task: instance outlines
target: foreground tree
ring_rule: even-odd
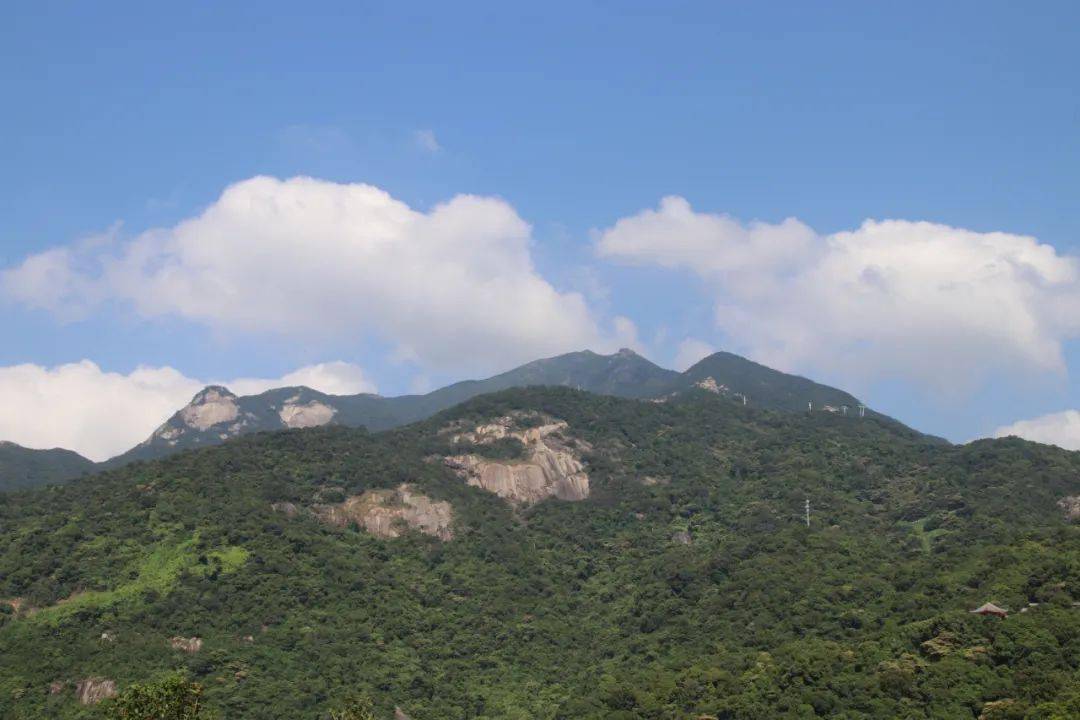
[[[133,685],[114,700],[105,705],[105,716],[110,720],[210,720],[201,706],[203,689],[200,684],[189,681],[178,673],[169,675],[158,681],[144,684]]]
[[[372,702],[367,696],[361,695],[354,695],[345,700],[340,706],[330,711],[329,716],[330,720],[376,720]]]

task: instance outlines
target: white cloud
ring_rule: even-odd
[[[441,146],[438,141],[433,130],[427,129],[422,129],[414,132],[414,142],[417,147],[422,150],[429,153],[436,154],[442,150]]]
[[[926,222],[868,220],[855,230],[822,236],[794,218],[778,224],[742,224],[728,217],[694,212],[683,198],[664,198],[657,210],[646,210],[595,234],[598,255],[623,262],[689,270],[704,278],[714,299],[716,324],[737,348],[781,369],[831,369],[853,375],[907,378],[935,391],[970,389],[988,372],[1005,369],[1063,372],[1062,342],[1080,332],[1080,291],[1077,261],[1030,237],[997,232],[983,233]]]
[[[146,318],[173,314],[220,330],[277,334],[292,343],[353,337],[358,345],[375,337],[392,345],[398,356],[415,360],[428,372],[497,371],[532,359],[583,348],[610,349],[618,346],[620,329],[601,330],[581,294],[559,292],[535,270],[530,252],[531,229],[504,200],[462,194],[425,212],[417,212],[378,188],[361,184],[340,184],[301,177],[284,181],[258,176],[231,186],[205,211],[170,228],[146,232],[129,241],[90,248],[75,246],[45,251],[0,274],[0,288],[18,301],[69,316],[88,312],[103,301],[122,301]]]
[[[103,460],[125,451],[148,437],[153,430],[184,405],[206,384],[223,384],[239,394],[258,392],[274,387],[302,384],[327,393],[338,394],[375,391],[358,367],[342,362],[325,363],[301,368],[278,379],[247,379],[206,382],[187,377],[171,367],[150,368],[141,367],[128,374],[105,372],[89,359],[50,368],[32,364],[0,367],[0,438],[33,448],[61,447],[74,450],[93,460]]]
[[[678,346],[674,361],[674,368],[680,371],[684,371],[702,359],[716,352],[716,348],[711,344],[695,338],[686,338]]]
[[[1037,442],[1056,445],[1069,450],[1080,450],[1080,410],[1067,410],[1026,420],[1021,420],[1009,425],[998,428],[993,434],[994,437],[1016,436]]]
[[[347,395],[376,392],[376,387],[366,376],[361,368],[355,365],[339,361],[306,366],[276,379],[257,379],[247,378],[237,379],[223,383],[237,395],[247,395],[258,394],[273,388],[296,386],[305,386],[330,395]]]

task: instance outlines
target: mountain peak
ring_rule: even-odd
[[[641,356],[633,350],[629,348],[624,347],[619,349],[615,355],[618,357],[631,357],[635,358]]]
[[[842,412],[843,407],[847,406],[854,410],[861,402],[845,391],[818,383],[801,376],[784,373],[730,352],[719,351],[700,360],[683,373],[683,387],[696,387],[738,396],[754,406],[787,411],[802,412],[812,407],[831,412]]]
[[[188,405],[195,405],[217,401],[223,398],[232,398],[234,399],[238,397],[226,387],[221,385],[208,385],[194,395]]]
[[[205,430],[212,426],[235,420],[239,414],[239,408],[236,401],[238,397],[223,386],[208,386],[194,396],[191,402],[180,411],[180,416],[186,426],[200,430]]]

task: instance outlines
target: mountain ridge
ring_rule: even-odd
[[[12,442],[0,440],[0,492],[33,487],[72,479],[95,469],[95,463],[73,451],[61,448],[41,449],[27,448]]]
[[[244,434],[336,424],[381,431],[417,422],[477,396],[516,387],[563,386],[599,394],[642,400],[663,401],[681,393],[705,391],[756,407],[786,412],[806,411],[808,402],[821,412],[854,413],[860,401],[844,391],[772,369],[732,353],[719,352],[704,358],[682,373],[659,366],[629,348],[623,348],[609,356],[586,350],[539,359],[485,379],[460,381],[421,395],[382,396],[377,394],[331,395],[303,386],[274,388],[254,395],[239,396],[220,384],[203,387],[188,404],[164,421],[147,439],[125,452],[97,464],[96,469],[112,469],[134,461],[154,459],[185,450],[214,445]],[[32,481],[25,476],[11,480],[12,487],[40,484],[43,476],[54,482],[64,480],[64,473],[44,474],[38,472]],[[71,478],[82,472],[69,471]]]

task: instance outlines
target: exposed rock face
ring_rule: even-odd
[[[412,720],[399,706],[395,706],[394,715],[394,720]]]
[[[721,393],[721,388],[725,391],[727,390],[726,386],[720,386],[713,377],[709,376],[695,383],[696,387],[717,394]]]
[[[49,695],[55,695],[60,694],[65,688],[67,684],[66,682],[61,680],[57,680],[50,683],[49,688]]]
[[[1080,520],[1080,496],[1068,496],[1059,500],[1057,504],[1064,512],[1066,519],[1070,521],[1076,521]]]
[[[283,424],[290,428],[305,428],[325,425],[333,418],[337,410],[330,406],[314,400],[304,404],[297,403],[299,399],[298,395],[287,400],[278,414]]]
[[[195,653],[199,651],[204,643],[200,637],[185,638],[177,636],[170,639],[169,644],[172,649],[191,653]]]
[[[188,427],[203,431],[215,425],[234,421],[239,415],[239,409],[236,400],[236,396],[225,388],[212,386],[206,388],[196,395],[188,406],[180,410],[181,418]]]
[[[586,499],[589,494],[589,479],[579,456],[579,450],[588,450],[588,444],[569,437],[567,422],[555,420],[535,427],[519,428],[518,421],[526,416],[507,416],[469,431],[452,435],[451,443],[467,442],[480,445],[488,444],[504,438],[516,438],[525,448],[525,459],[514,461],[490,460],[475,454],[465,454],[446,457],[443,461],[471,485],[490,491],[516,504],[531,504],[552,496],[565,500],[576,501]]]
[[[398,537],[411,528],[445,541],[453,538],[451,527],[453,512],[450,503],[443,501],[435,501],[427,496],[417,493],[413,487],[405,483],[393,490],[372,490],[347,498],[343,503],[332,505],[315,505],[313,509],[317,517],[328,523],[341,526],[354,522],[376,536],[390,538]]]
[[[250,413],[242,413],[236,396],[224,387],[216,386],[209,386],[195,395],[191,402],[163,424],[145,441],[140,445],[144,446],[162,443],[170,447],[175,447],[187,440],[194,438],[196,442],[204,442],[207,438],[206,431],[213,429],[211,436],[218,440],[224,440],[251,429],[255,416]]]
[[[112,680],[99,677],[90,677],[82,680],[77,683],[75,691],[79,703],[86,705],[95,704],[117,695],[116,683]]]

